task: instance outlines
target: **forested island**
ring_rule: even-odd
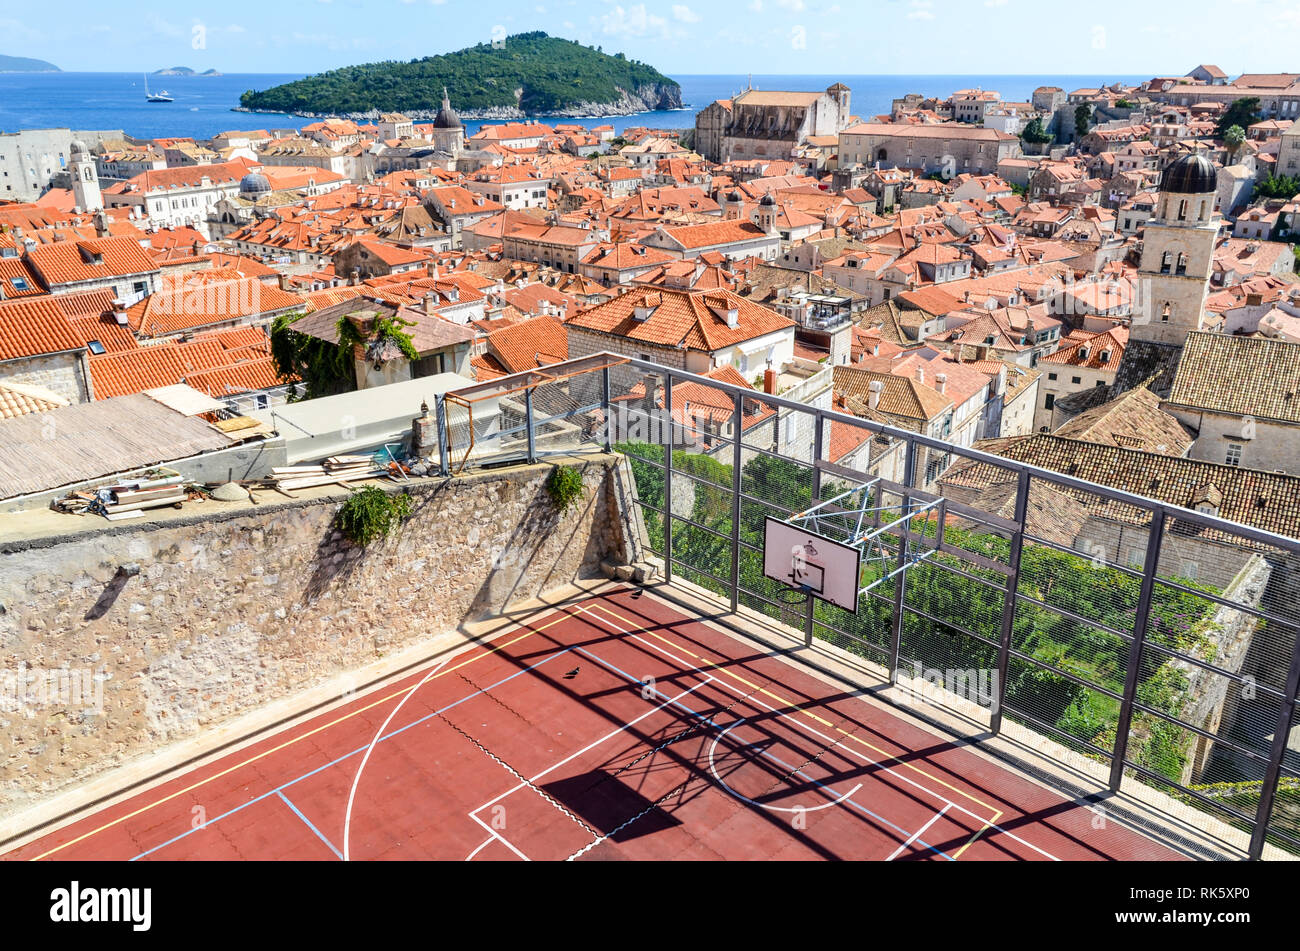
[[[0,72],[62,72],[60,68],[53,64],[43,60],[31,58],[4,55],[0,55]]]
[[[152,75],[158,76],[211,77],[218,77],[223,75],[215,69],[210,69],[206,70],[201,73],[189,67],[184,67],[178,66],[174,67],[156,70]]]
[[[386,112],[401,112],[417,119],[433,118],[439,109],[445,86],[457,111],[464,118],[517,118],[547,116],[605,116],[681,108],[681,86],[650,66],[574,42],[537,32],[508,37],[498,43],[485,43],[461,51],[403,62],[391,61],[342,68],[260,91],[251,90],[241,95],[241,111],[363,118]]]

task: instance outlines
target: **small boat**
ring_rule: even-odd
[[[151,94],[148,87],[147,74],[145,80],[146,101],[152,103],[162,103],[175,102],[174,97],[169,96],[166,90]]]

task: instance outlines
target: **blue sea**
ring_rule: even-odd
[[[0,131],[9,132],[31,128],[120,129],[137,138],[182,137],[207,138],[225,130],[298,127],[314,121],[298,117],[234,112],[242,92],[251,89],[259,90],[302,77],[297,74],[234,74],[215,77],[149,76],[150,91],[166,90],[176,102],[161,104],[146,103],[141,73],[0,73]],[[1026,101],[1037,86],[1056,85],[1068,90],[1117,82],[1138,83],[1151,77],[1119,76],[943,76],[933,75],[795,76],[755,75],[751,80],[758,89],[821,90],[842,81],[853,90],[852,110],[863,118],[889,111],[892,100],[911,92],[944,97],[956,89],[977,87],[998,90],[1009,101]],[[673,76],[682,85],[684,109],[589,121],[569,120],[588,125],[611,124],[620,132],[628,127],[692,128],[695,113],[716,99],[729,97],[744,89],[751,79],[745,76]],[[469,134],[490,122],[466,121]]]

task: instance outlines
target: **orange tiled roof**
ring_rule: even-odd
[[[488,337],[488,346],[504,368],[512,374],[563,361],[568,359],[568,341],[564,326],[557,318],[547,315],[542,315],[492,332]]]
[[[302,307],[302,299],[297,295],[266,284],[257,279],[240,277],[237,272],[213,269],[165,276],[158,291],[131,307],[127,312],[130,325],[142,335],[159,336],[234,321],[246,320]]]
[[[85,349],[85,343],[73,329],[67,316],[52,296],[0,301],[0,361]]]
[[[59,242],[34,248],[26,254],[26,259],[35,269],[49,287],[157,272],[158,266],[137,241],[129,237],[110,237],[106,238]]]
[[[642,287],[569,318],[566,325],[660,345],[710,352],[795,326],[792,321],[769,309],[726,290],[700,291],[681,291],[662,288],[653,289]],[[736,327],[727,326],[726,311],[733,308],[737,311]],[[637,308],[648,310],[645,319],[637,319]]]

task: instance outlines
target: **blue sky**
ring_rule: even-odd
[[[494,35],[539,29],[643,60],[667,73],[906,74],[1181,74],[1200,62],[1218,63],[1226,72],[1300,70],[1300,3],[1295,0],[1074,0],[645,0],[224,0],[220,3],[59,0],[44,12],[33,4],[13,5],[0,15],[0,53],[46,58],[66,70],[132,71],[178,65],[229,72],[313,72],[354,63],[432,55],[491,40]]]

